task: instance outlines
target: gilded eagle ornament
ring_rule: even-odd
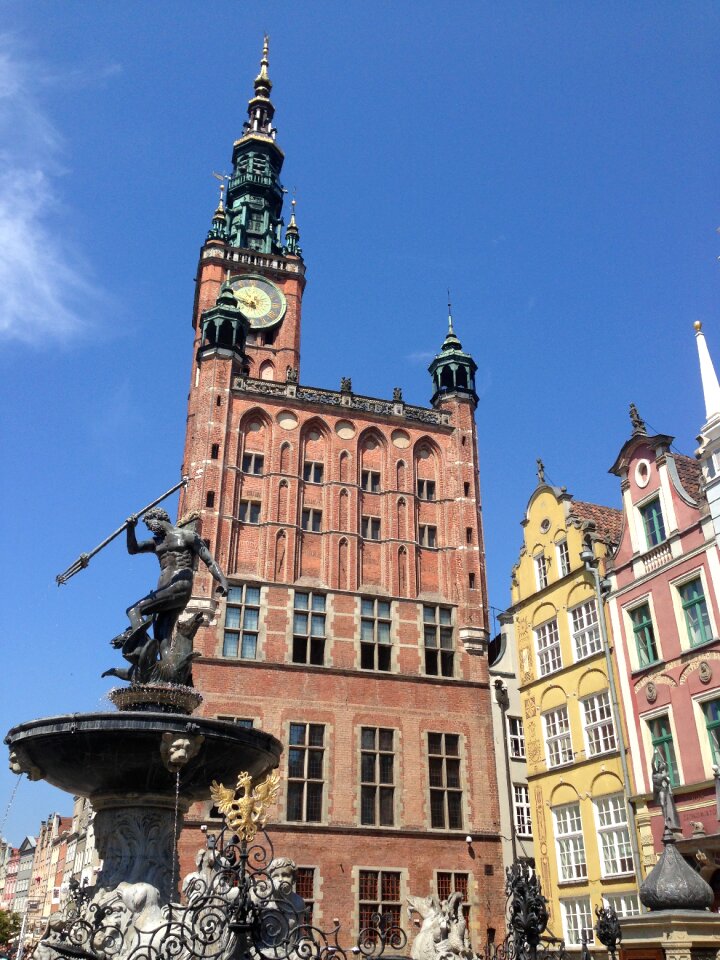
[[[253,787],[252,779],[248,772],[240,772],[235,790],[213,781],[210,788],[211,796],[218,810],[225,818],[226,823],[233,832],[237,833],[241,840],[253,841],[258,829],[264,827],[269,807],[275,802],[279,791],[280,777],[276,772],[272,772],[263,780]],[[242,791],[241,796],[236,795]]]

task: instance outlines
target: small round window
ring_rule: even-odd
[[[542,533],[547,533],[549,530],[551,525],[550,520],[546,518],[547,519],[543,519],[540,525],[540,529]]]
[[[650,478],[650,465],[648,460],[644,459],[638,462],[635,469],[635,479],[638,486],[642,488],[646,487]]]

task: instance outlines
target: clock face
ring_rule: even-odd
[[[278,323],[283,318],[286,308],[286,300],[280,289],[264,277],[256,275],[242,275],[231,280],[231,284],[240,308],[249,321],[253,329],[262,329],[271,327]]]

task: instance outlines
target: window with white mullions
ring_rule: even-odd
[[[260,587],[248,585],[230,586],[228,590],[223,641],[223,657],[238,657],[242,659],[255,659],[257,655],[257,647],[259,628],[260,604]]]
[[[607,877],[632,873],[634,866],[627,819],[627,808],[622,794],[598,798],[594,802],[596,811],[601,854],[602,876]]]
[[[432,828],[451,829],[462,829],[462,791],[459,746],[459,735],[446,733],[428,733],[428,752],[431,824]]]
[[[587,865],[579,802],[558,807],[553,810],[557,852],[558,872],[560,881],[580,880],[587,878]]]
[[[590,697],[582,701],[585,725],[585,732],[588,749],[588,756],[594,756],[614,750],[617,746],[609,693],[606,691]]]
[[[394,826],[394,730],[385,728],[363,727],[361,731],[361,824],[368,825]]]
[[[513,784],[513,807],[515,828],[518,836],[532,836],[531,808],[530,806],[529,789],[527,784]]]
[[[452,609],[446,607],[423,605],[423,629],[425,656],[425,675],[433,676],[454,677],[454,633],[452,619]]]
[[[297,822],[320,822],[323,816],[324,766],[324,724],[291,723],[288,753],[288,773],[287,820]]]
[[[534,561],[536,578],[536,584],[538,589],[542,589],[546,587],[548,583],[548,579],[547,560],[543,553],[534,557]]]
[[[360,663],[361,669],[384,671],[390,671],[392,666],[391,625],[391,601],[373,598],[361,598],[360,645]]]
[[[588,657],[602,650],[602,642],[596,601],[591,599],[569,611],[571,620],[575,656],[578,661]]]
[[[567,706],[562,706],[543,715],[548,767],[560,766],[572,762],[574,758],[573,754]]]
[[[326,633],[326,619],[325,615],[326,603],[326,597],[323,593],[295,591],[293,621],[293,642],[292,659],[294,663],[317,665],[323,665]]]
[[[536,642],[537,655],[540,675],[545,676],[558,670],[562,667],[562,660],[557,620],[553,619],[541,625],[534,630]]]
[[[556,546],[558,561],[558,568],[562,577],[568,575],[570,571],[570,558],[568,546],[566,539],[556,542]]]
[[[523,721],[521,717],[507,716],[508,730],[508,736],[510,751],[510,757],[513,759],[525,759],[526,755]]]
[[[594,921],[589,897],[567,898],[560,901],[562,913],[565,941],[568,946],[581,946],[583,942],[590,944],[594,943]]]

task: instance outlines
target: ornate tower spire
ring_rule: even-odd
[[[434,390],[431,400],[434,407],[447,394],[465,395],[477,405],[478,399],[476,392],[474,376],[477,370],[477,365],[471,356],[462,350],[462,345],[454,330],[451,306],[448,302],[448,330],[440,351],[433,360],[428,368],[432,378]]]
[[[699,359],[701,377],[706,411],[706,420],[710,421],[720,417],[720,385],[707,345],[701,322],[696,320],[694,326]]]
[[[235,142],[233,149],[233,172],[228,184],[227,201],[228,240],[232,246],[252,249],[260,252],[282,254],[282,217],[283,189],[279,178],[285,156],[275,141],[276,131],[273,125],[274,107],[270,99],[272,85],[268,72],[269,37],[265,36],[259,70],[254,82],[254,94],[248,102],[248,120],[244,123],[242,137]]]
[[[291,200],[292,211],[290,221],[286,229],[285,238],[285,254],[293,256],[302,256],[302,252],[299,243],[300,237],[295,215],[296,199]]]

